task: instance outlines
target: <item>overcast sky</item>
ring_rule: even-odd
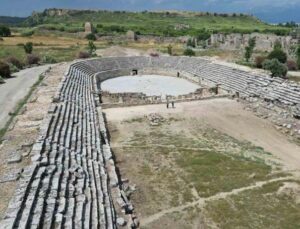
[[[99,9],[122,10],[138,11],[143,10],[188,10],[199,11],[222,12],[239,12],[253,14],[266,21],[271,22],[284,22],[294,20],[292,21],[300,22],[300,0],[0,0],[0,15],[11,16],[26,16],[30,15],[32,11],[41,11],[46,8],[61,8],[84,9]]]

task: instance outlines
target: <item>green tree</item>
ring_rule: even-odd
[[[89,41],[88,46],[88,51],[90,55],[93,55],[96,50],[96,47],[94,43],[92,42],[94,41]]]
[[[300,69],[300,46],[299,45],[296,51],[297,61],[298,68]]]
[[[268,60],[264,61],[263,66],[264,69],[267,70],[271,71],[272,78],[273,77],[278,77],[285,78],[288,70],[286,66],[278,61],[277,59],[271,59],[273,60]]]
[[[274,50],[278,49],[282,49],[282,46],[280,42],[278,41],[276,41],[274,45],[274,49],[273,47]]]
[[[33,43],[32,42],[28,42],[23,46],[24,48],[25,53],[30,54],[32,53],[33,49]]]
[[[194,39],[190,38],[189,38],[187,42],[187,47],[195,47],[195,44]]]
[[[188,48],[186,49],[185,50],[183,54],[186,56],[195,56],[195,53],[192,49]]]
[[[252,38],[250,38],[248,42],[248,46],[245,47],[245,58],[248,63],[253,53],[256,43],[256,38],[254,37]]]
[[[10,68],[8,64],[3,62],[0,62],[0,77],[5,78],[9,78],[11,74]]]
[[[0,36],[3,37],[7,37],[11,35],[11,32],[9,27],[2,25],[0,25]]]
[[[87,33],[86,38],[87,40],[94,41],[96,40],[96,36],[92,33],[88,34]]]
[[[268,55],[268,59],[272,60],[273,59],[277,59],[278,61],[282,63],[286,63],[287,59],[287,55],[282,49],[277,47],[278,48],[274,48],[274,50]]]
[[[167,48],[167,51],[170,56],[172,56],[173,52],[173,48],[171,44],[169,44]]]

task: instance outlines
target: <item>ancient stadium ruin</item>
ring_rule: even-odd
[[[182,77],[197,83],[205,88],[213,89],[213,96],[233,96],[249,102],[259,103],[283,119],[293,120],[295,124],[288,128],[294,128],[297,135],[300,129],[298,120],[300,116],[300,86],[280,79],[271,78],[265,75],[257,75],[214,63],[209,60],[201,58],[177,57],[120,57],[116,58],[101,58],[75,62],[69,68],[60,84],[38,138],[32,149],[32,164],[25,168],[14,196],[11,200],[4,219],[1,223],[1,228],[116,228],[123,223],[122,216],[133,229],[139,225],[132,205],[128,200],[122,186],[122,181],[117,172],[114,159],[111,150],[104,117],[102,113],[101,94],[101,82],[111,78],[133,74],[157,74],[178,77]],[[201,93],[175,99],[181,100],[201,99]],[[154,103],[164,102],[162,99],[150,100]],[[120,215],[115,212],[126,213],[126,216]]]

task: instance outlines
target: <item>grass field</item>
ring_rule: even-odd
[[[287,182],[297,183],[298,181],[290,180],[289,174],[283,172],[277,164],[267,160],[271,155],[263,149],[255,146],[248,142],[242,142],[207,126],[200,120],[185,118],[178,116],[169,116],[158,126],[152,127],[146,117],[138,116],[115,125],[109,124],[110,132],[112,136],[112,145],[122,177],[129,178],[130,182],[136,185],[136,191],[132,194],[131,198],[142,221],[142,228],[200,228],[195,226],[200,224],[206,228],[245,228],[297,228],[300,222],[297,216],[300,210],[300,205],[289,192],[278,194],[280,188]],[[222,197],[220,193],[230,193],[245,187],[255,186],[257,182],[267,182],[261,187],[253,187],[248,190]],[[287,181],[280,181],[270,182],[274,179],[284,179]],[[214,199],[219,194],[221,197]],[[290,222],[289,227],[284,227]]]

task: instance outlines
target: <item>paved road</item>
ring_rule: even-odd
[[[40,66],[26,69],[14,74],[15,78],[7,79],[5,84],[0,84],[0,128],[4,128],[5,124],[9,119],[9,112],[13,111],[19,101],[26,96],[29,91],[31,86],[38,80],[40,74],[46,71],[51,65],[43,65],[45,66]]]

